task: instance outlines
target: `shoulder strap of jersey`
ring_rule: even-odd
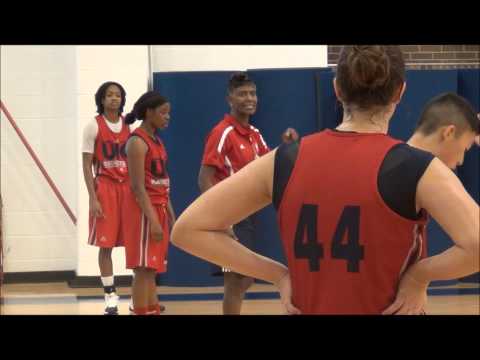
[[[129,138],[136,136],[142,139],[145,144],[146,144],[149,152],[151,147],[150,144],[151,141],[148,136],[141,128],[137,128],[135,131],[130,134]]]

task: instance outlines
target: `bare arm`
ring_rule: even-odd
[[[95,200],[97,199],[96,194],[93,174],[92,170],[93,160],[93,154],[89,153],[82,153],[82,159],[83,171],[84,179],[88,192],[90,198]]]
[[[271,203],[272,196],[273,171],[275,150],[249,164],[233,175],[222,181],[196,199],[181,215],[173,228],[172,241],[176,246],[198,257],[222,266],[231,268],[233,271],[276,284],[289,273],[287,268],[282,264],[253,252],[228,236],[226,232],[229,227]]]
[[[206,165],[201,165],[198,177],[198,185],[200,189],[201,193],[203,193],[213,186],[214,184],[215,186],[215,181],[214,176],[216,171],[215,167]]]
[[[159,220],[148,195],[145,188],[145,173],[144,169],[145,163],[145,157],[148,147],[143,140],[136,136],[134,136],[128,141],[126,150],[127,154],[128,168],[131,183],[131,187],[134,194],[140,207],[152,225],[154,224],[160,227]]]
[[[93,154],[84,152],[82,155],[82,163],[83,169],[84,179],[89,195],[89,209],[90,213],[97,217],[102,217],[104,216],[103,212],[102,207],[97,197],[95,187],[95,183],[92,170]]]
[[[431,163],[418,183],[416,196],[417,206],[426,209],[454,241],[454,246],[438,255],[426,258],[413,265],[403,274],[398,287],[396,299],[388,308],[384,310],[382,314],[404,314],[411,315],[424,313],[424,308],[427,303],[427,292],[428,284],[434,280],[445,280],[458,278],[478,271],[480,267],[479,226],[480,215],[479,207],[466,191],[456,176],[436,157]]]
[[[479,222],[480,214],[479,207],[467,192],[455,174],[446,167],[439,159],[435,158],[431,163],[422,177],[417,188],[417,202],[419,206],[427,210],[452,239],[455,245],[438,255],[424,259],[412,267],[409,273],[420,282],[429,282],[435,280],[445,280],[459,278],[480,270],[480,233]]]

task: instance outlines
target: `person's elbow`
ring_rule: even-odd
[[[170,240],[172,244],[179,248],[184,249],[186,240],[188,235],[188,227],[183,218],[181,216],[175,223],[172,229]]]
[[[93,156],[87,153],[83,153],[82,156],[82,166],[84,170],[89,170],[91,171],[93,163]]]
[[[474,261],[476,265],[478,270],[480,270],[480,234],[477,233],[474,237],[473,242],[472,240],[470,248],[471,253],[474,258]]]

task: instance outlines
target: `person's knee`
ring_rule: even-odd
[[[143,267],[138,267],[133,270],[134,274],[134,278],[137,278],[135,277],[140,276],[144,278],[151,278],[155,279],[156,273],[154,269],[151,269]]]
[[[133,280],[142,278],[144,277],[146,273],[145,271],[146,269],[142,267],[138,267],[134,269],[133,270],[134,276]]]
[[[100,248],[99,252],[100,256],[105,257],[111,257],[112,252],[112,248]]]

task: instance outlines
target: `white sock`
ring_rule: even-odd
[[[106,277],[101,277],[101,279],[103,287],[112,286],[113,286],[114,282],[114,275]]]

